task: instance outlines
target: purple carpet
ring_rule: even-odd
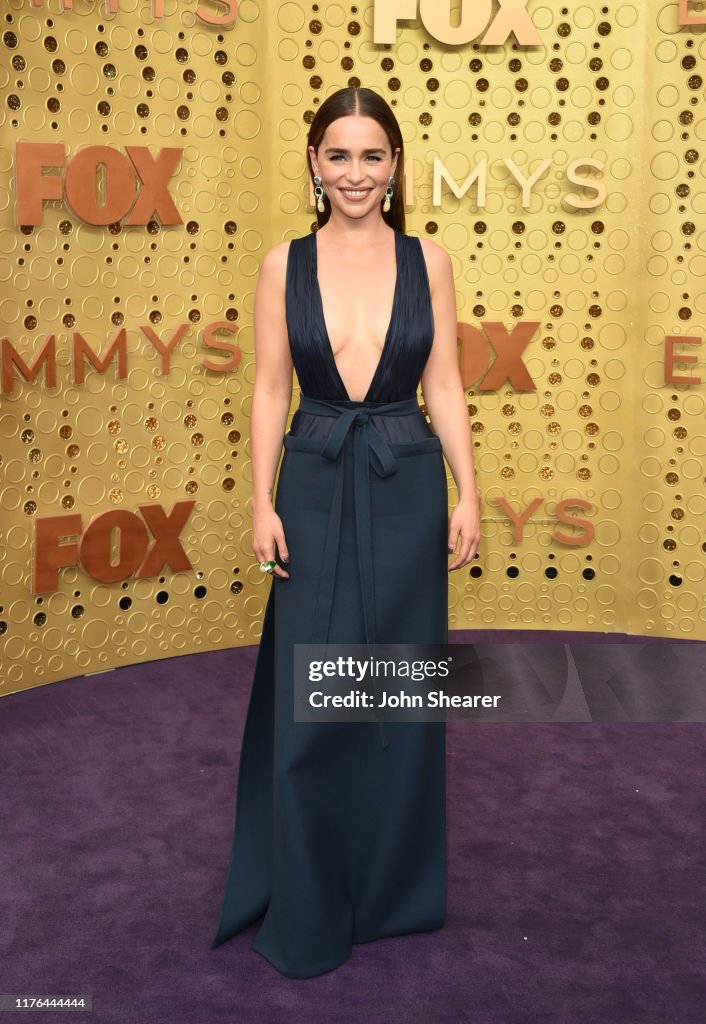
[[[310,1019],[323,1024],[446,1024],[704,1024],[706,1003],[706,794],[706,723],[562,722],[527,724],[449,722],[447,740],[449,873],[447,924],[439,931],[355,945],[351,959],[332,973],[303,981],[283,978],[249,946],[259,924],[211,951],[230,849],[240,742],[257,648],[173,658],[40,687],[0,699],[2,860],[0,994],[91,994],[92,1013],[37,1011],[25,1015],[48,1024],[81,1018],[102,1024],[299,1024]],[[504,644],[625,643],[631,638],[513,631],[452,632],[451,641],[493,644],[500,660]],[[690,643],[695,668],[703,681],[704,644]]]

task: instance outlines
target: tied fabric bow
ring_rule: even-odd
[[[372,415],[408,415],[419,410],[416,398],[396,402],[350,407],[339,403],[301,397],[300,410],[321,415],[337,415],[337,420],[322,445],[321,456],[337,463],[331,506],[325,541],[320,586],[313,618],[311,643],[327,644],[335,584],[335,576],[342,521],[345,460],[342,456],[345,440],[352,431],[354,508],[358,564],[364,622],[365,644],[370,645],[376,643],[376,613],[370,473],[370,465],[380,477],[386,477],[397,471],[396,459],[389,446],[371,421]],[[377,721],[383,750],[390,745],[383,721]],[[374,675],[375,698],[379,698],[379,689]]]

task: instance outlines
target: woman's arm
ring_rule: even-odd
[[[455,569],[470,562],[474,556],[480,539],[479,493],[476,483],[468,412],[458,364],[457,345],[457,311],[455,286],[451,259],[445,249],[429,239],[423,238],[422,243],[429,277],[435,326],[434,340],[421,380],[424,402],[431,418],[434,431],[438,435],[458,489],[459,500],[450,520],[449,550],[454,551],[460,533],[461,547],[458,557],[448,568]]]
[[[285,317],[285,294],[286,268],[289,242],[277,244],[268,252],[262,262],[255,294],[254,311],[254,344],[256,368],[250,419],[250,446],[253,482],[253,550],[258,561],[275,560],[275,541],[282,560],[288,561],[289,555],[281,521],[275,512],[273,502],[274,481],[281,453],[282,443],[291,402],[293,366]],[[275,565],[274,574],[285,578],[289,575],[279,565]]]

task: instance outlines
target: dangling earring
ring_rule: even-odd
[[[314,189],[314,194],[317,199],[317,208],[320,213],[324,213],[325,211],[324,201],[325,191],[322,184],[322,178],[315,174],[314,179],[315,188]]]
[[[393,195],[394,176],[390,176],[384,199],[383,206],[383,211],[387,213],[390,211],[391,203],[391,199]]]

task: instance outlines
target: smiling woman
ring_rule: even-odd
[[[404,231],[404,206],[402,201],[403,141],[394,114],[389,118],[384,110],[377,109],[373,118],[364,113],[343,113],[326,124],[322,121],[317,134],[311,133],[308,157],[314,180],[320,229],[328,221],[339,200],[345,203],[360,205],[370,212],[371,206],[367,201],[376,202],[383,198],[382,212],[387,223]]]
[[[317,193],[318,230],[276,246],[264,259],[255,300],[256,382],[252,405],[253,550],[260,563],[273,571],[241,753],[231,858],[214,948],[263,916],[251,947],[287,977],[308,978],[332,970],[349,958],[354,943],[441,927],[446,916],[445,722],[294,722],[293,644],[321,645],[321,655],[329,644],[446,644],[448,615],[447,546],[449,538],[447,483],[440,437],[431,430],[415,396],[423,373],[429,374],[428,404],[454,415],[453,429],[465,436],[458,463],[467,481],[471,475],[468,417],[456,359],[456,309],[450,262],[441,249],[429,243],[437,269],[439,318],[434,315],[431,281],[421,240],[405,234],[401,182],[403,149],[399,126],[386,101],[368,89],[342,89],[323,103],[311,125],[308,152]],[[472,558],[473,514],[469,504],[459,512],[464,538],[458,566]],[[303,393],[288,432],[281,438],[290,406],[294,368]],[[270,487],[283,442],[284,449],[273,507]]]

